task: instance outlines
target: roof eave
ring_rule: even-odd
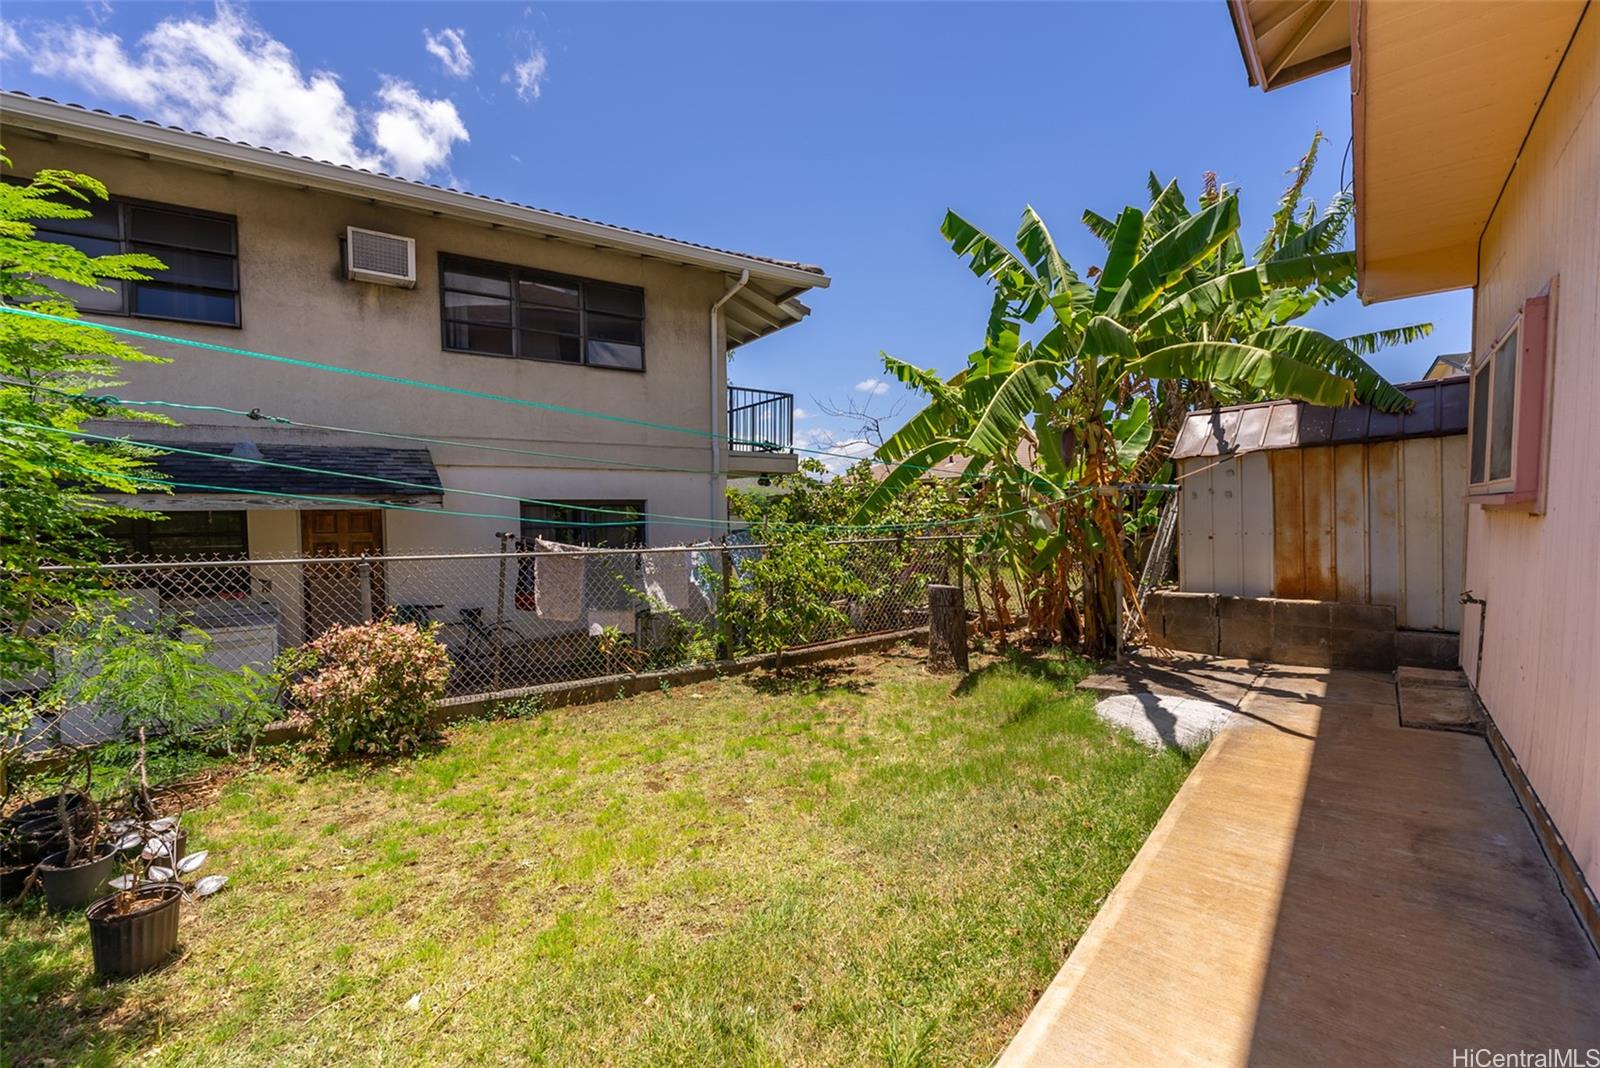
[[[88,140],[92,143],[265,180],[283,182],[337,194],[361,196],[423,212],[436,213],[586,245],[614,249],[709,270],[736,273],[747,269],[752,276],[803,290],[828,287],[831,280],[825,274],[689,244],[523,206],[513,205],[281,152],[8,93],[0,99],[6,122],[47,134]]]

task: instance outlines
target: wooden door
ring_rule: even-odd
[[[312,640],[332,626],[363,621],[369,608],[374,615],[382,614],[385,603],[381,560],[369,564],[370,579],[363,577],[360,563],[347,559],[303,565],[304,640]],[[363,555],[378,556],[383,551],[381,509],[359,510],[308,510],[300,512],[303,556],[352,558]],[[364,588],[370,580],[370,592]]]

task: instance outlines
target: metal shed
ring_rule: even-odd
[[[1181,427],[1173,452],[1182,489],[1179,540],[1179,581],[1184,592],[1393,605],[1401,629],[1460,631],[1467,468],[1468,378],[1459,376],[1400,385],[1416,406],[1404,415],[1390,415],[1363,405],[1335,409],[1282,400],[1192,413]]]

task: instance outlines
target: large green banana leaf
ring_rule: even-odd
[[[1037,288],[1036,280],[1026,266],[1002,244],[952,211],[948,211],[940,229],[957,255],[966,258],[973,273],[979,277],[992,279],[997,282],[1007,297],[1014,299],[1028,289]]]
[[[893,463],[927,447],[949,433],[958,416],[958,410],[952,405],[940,402],[935,402],[924,408],[904,424],[879,447],[876,453],[877,459],[886,463]]]
[[[1119,214],[1115,231],[1110,242],[1107,258],[1097,283],[1097,290],[1093,310],[1097,313],[1105,313],[1136,261],[1143,239],[1144,215],[1139,209],[1129,206]]]
[[[1348,405],[1355,397],[1355,383],[1315,366],[1282,356],[1259,346],[1225,342],[1185,342],[1164,347],[1142,358],[1135,366],[1151,378],[1233,382],[1251,386],[1275,396],[1296,399],[1319,405],[1337,407]]]
[[[1357,400],[1387,412],[1402,412],[1410,409],[1413,403],[1408,396],[1393,386],[1375,369],[1341,341],[1313,329],[1292,325],[1282,325],[1259,331],[1249,339],[1251,343],[1281,356],[1328,371],[1352,382]]]
[[[1421,323],[1345,337],[1340,339],[1345,346],[1359,355],[1369,355],[1393,345],[1409,344],[1426,337],[1432,333],[1433,327],[1432,323]]]
[[[963,452],[976,457],[991,455],[1008,449],[1043,394],[1053,386],[1062,370],[1060,365],[1046,361],[1035,361],[1019,365],[1011,372],[989,400],[974,425],[963,448]]]
[[[1116,221],[1107,218],[1089,209],[1085,209],[1082,215],[1082,222],[1103,244],[1110,245],[1114,237],[1117,225]]]
[[[868,497],[859,507],[851,523],[862,523],[868,521],[897,496],[905,487],[925,475],[927,471],[954,453],[960,444],[958,440],[946,438],[934,442],[910,455],[883,478]]]
[[[1211,206],[1187,219],[1153,243],[1129,270],[1105,312],[1113,318],[1135,315],[1152,305],[1166,288],[1216,251],[1240,227],[1237,197],[1224,196]]]
[[[1115,450],[1119,464],[1125,468],[1132,466],[1145,451],[1153,437],[1153,429],[1148,398],[1142,395],[1135,399],[1127,414],[1112,423],[1112,434],[1116,443]]]
[[[1331,281],[1354,274],[1355,258],[1353,253],[1344,252],[1309,256],[1284,261],[1271,261],[1222,275],[1172,296],[1141,324],[1140,331],[1147,336],[1165,336],[1177,333],[1186,325],[1195,321],[1208,319],[1233,302],[1260,298],[1278,288],[1302,286]]]

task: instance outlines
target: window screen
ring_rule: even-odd
[[[249,555],[245,511],[174,511],[155,518],[127,517],[112,519],[103,529],[103,534],[119,546],[118,559],[139,561],[161,561],[246,559]],[[152,581],[168,596],[242,596],[250,593],[250,575],[247,567],[187,569],[180,573],[151,572]]]
[[[158,258],[167,269],[147,272],[152,278],[144,282],[107,282],[110,291],[53,283],[52,288],[86,312],[237,326],[240,322],[236,224],[234,218],[167,206],[113,200],[85,205],[92,213],[85,219],[39,221],[37,235],[44,240],[68,244],[90,255],[144,253]]]
[[[441,256],[441,309],[444,347],[448,350],[632,370],[643,370],[644,293],[641,289],[572,278],[455,256]]]
[[[1518,332],[1513,330],[1496,352],[1492,368],[1493,381],[1490,420],[1489,459],[1489,477],[1491,481],[1509,478],[1511,473],[1515,401],[1516,367]]]

